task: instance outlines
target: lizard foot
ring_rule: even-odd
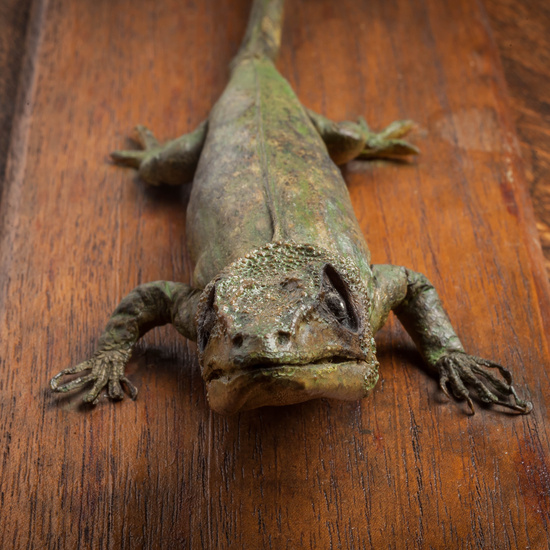
[[[138,169],[139,175],[146,183],[157,186],[162,184],[173,185],[180,185],[192,180],[206,136],[207,128],[207,121],[203,121],[194,131],[161,144],[150,130],[144,126],[136,126],[136,133],[137,139],[143,150],[133,150],[116,151],[110,154],[114,161],[120,164]]]
[[[65,393],[82,387],[89,383],[93,383],[91,390],[83,397],[83,401],[95,405],[99,400],[99,394],[104,387],[108,385],[108,394],[110,398],[117,400],[123,399],[124,394],[121,383],[123,383],[128,394],[134,400],[137,395],[137,389],[124,374],[124,370],[131,354],[130,351],[118,349],[98,350],[92,358],[77,365],[63,370],[53,377],[50,384],[52,390],[58,392]],[[82,374],[76,378],[60,386],[60,380],[64,375]],[[81,375],[88,371],[92,371],[87,374]]]
[[[418,148],[401,138],[407,134],[413,129],[415,125],[413,121],[407,120],[394,121],[379,133],[372,132],[368,126],[364,118],[359,118],[359,125],[367,137],[364,149],[357,158],[364,160],[373,158],[388,157],[400,157],[410,155],[416,155],[420,152]]]
[[[532,404],[519,398],[512,384],[512,376],[510,372],[499,364],[461,352],[452,352],[441,357],[435,365],[440,374],[439,384],[442,391],[450,398],[447,385],[449,385],[454,396],[458,399],[467,401],[472,414],[476,413],[467,385],[475,390],[479,399],[484,403],[500,405],[527,415],[532,409]],[[513,402],[498,397],[496,393],[507,397],[512,396]],[[504,380],[496,376],[490,369],[497,369]],[[487,382],[492,386],[492,390],[488,388]]]
[[[111,153],[111,157],[116,163],[138,169],[140,177],[149,184],[158,186],[161,182],[155,176],[156,168],[159,156],[162,152],[163,148],[151,130],[139,124],[135,129],[137,140],[143,150],[129,150],[115,151]]]

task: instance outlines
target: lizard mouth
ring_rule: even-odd
[[[258,363],[249,364],[230,371],[218,368],[211,369],[208,373],[204,375],[205,381],[208,383],[215,380],[237,374],[242,375],[247,373],[252,374],[259,372],[276,371],[282,367],[291,368],[301,368],[310,367],[316,365],[339,364],[357,360],[357,357],[343,356],[327,356],[316,360],[301,363],[297,361],[288,362],[265,359]]]
[[[264,406],[278,406],[294,404],[322,397],[343,400],[361,400],[374,386],[378,379],[378,365],[361,360],[337,357],[332,357],[305,364],[263,364],[250,366],[231,372],[216,370],[212,371],[207,380],[207,390],[210,407],[220,414],[232,414],[239,411],[252,409]]]

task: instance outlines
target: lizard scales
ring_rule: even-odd
[[[408,121],[395,122],[378,134],[371,132],[364,121],[335,123],[303,107],[290,86],[273,65],[280,45],[283,0],[255,0],[243,44],[232,64],[229,83],[207,119],[195,131],[161,145],[147,128],[137,127],[144,151],[121,151],[111,154],[117,162],[139,169],[140,176],[150,184],[182,184],[194,176],[187,216],[188,244],[195,267],[192,285],[162,280],[140,285],[124,298],[110,318],[93,357],[56,375],[50,384],[53,390],[65,392],[93,384],[83,400],[96,404],[104,387],[115,400],[123,397],[123,385],[133,398],[138,392],[123,373],[137,339],[154,326],[172,323],[182,335],[198,342],[200,364],[211,407],[222,414],[268,405],[284,405],[321,397],[358,400],[374,387],[379,376],[373,336],[393,310],[414,340],[428,365],[439,374],[441,389],[467,401],[473,413],[472,393],[482,402],[499,404],[525,414],[531,410],[531,404],[518,398],[509,371],[495,363],[466,354],[438,298],[437,292],[424,276],[399,266],[373,266],[342,175],[336,165],[352,159],[414,154],[418,150],[400,138],[412,127]],[[77,378],[61,384],[62,377],[77,373]]]

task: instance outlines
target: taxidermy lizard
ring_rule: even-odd
[[[158,281],[140,285],[124,298],[110,318],[92,359],[57,374],[50,383],[53,390],[64,393],[91,384],[83,401],[96,404],[104,387],[112,399],[123,398],[122,385],[133,399],[138,392],[123,372],[138,339],[153,327],[172,323],[182,336],[197,342],[201,372],[206,384],[210,407],[221,414],[270,405],[285,405],[322,397],[349,400],[362,399],[375,385],[379,377],[373,337],[393,310],[408,331],[429,367],[438,374],[441,391],[466,400],[474,413],[471,390],[481,402],[498,404],[527,414],[533,406],[516,395],[510,372],[498,364],[466,354],[432,286],[424,275],[393,265],[370,265],[370,254],[357,221],[343,177],[336,165],[352,159],[413,154],[418,150],[400,138],[412,127],[408,121],[395,122],[379,134],[371,132],[364,121],[335,123],[303,107],[287,82],[273,65],[280,43],[283,0],[255,0],[243,44],[232,63],[229,83],[206,121],[191,133],[161,145],[147,128],[137,127],[143,150],[113,152],[114,161],[139,169],[140,177],[151,185],[184,183],[194,178],[186,219],[189,248],[195,267],[191,286],[180,282]],[[62,377],[77,373],[77,378],[61,384]]]

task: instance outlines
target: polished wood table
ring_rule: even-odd
[[[523,160],[524,176],[531,194],[535,217],[544,255],[547,272],[550,276],[550,78],[550,4],[542,0],[532,0],[525,2],[514,0],[484,0],[489,20],[500,55],[505,76],[508,86],[511,111],[516,124],[517,137],[520,143]]]
[[[407,336],[395,319],[377,336],[382,378],[372,394],[361,402],[316,401],[289,407],[260,409],[225,418],[209,411],[193,345],[167,329],[151,331],[132,359],[127,373],[140,389],[139,399],[82,408],[76,398],[53,395],[47,388],[52,374],[91,355],[106,319],[122,296],[139,283],[158,279],[189,280],[191,267],[185,245],[185,205],[190,189],[147,190],[131,172],[111,165],[107,152],[128,145],[127,136],[136,123],[148,124],[162,140],[188,131],[206,116],[223,88],[247,20],[250,0],[163,1],[4,0],[0,9],[0,167],[4,173],[0,214],[0,548],[129,548],[230,548],[547,549],[550,506],[548,395],[550,292],[527,183],[537,181],[548,157],[548,128],[521,119],[524,81],[530,110],[547,67],[539,61],[549,55],[545,36],[529,49],[531,31],[522,39],[517,7],[508,0],[445,2],[437,0],[289,0],[279,66],[306,106],[335,119],[364,117],[377,129],[397,118],[413,117],[419,125],[413,137],[423,154],[412,163],[354,162],[343,169],[352,199],[376,263],[402,264],[427,274],[437,288],[468,351],[511,366],[519,393],[533,401],[533,413],[524,417],[481,406],[471,417],[464,402],[446,401]],[[505,42],[511,35],[524,48],[521,54]],[[546,98],[539,101],[540,118],[548,117]]]

